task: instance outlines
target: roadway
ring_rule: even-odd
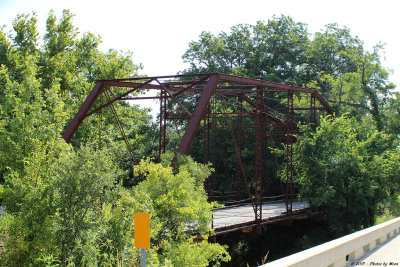
[[[251,204],[245,204],[247,205],[232,207],[228,207],[214,210],[213,222],[213,226],[217,233],[227,229],[231,229],[247,225],[254,223],[255,218],[255,214],[253,208]],[[271,203],[263,203],[262,208],[262,218],[264,223],[271,221],[289,217],[286,211],[286,207],[284,202],[275,202]],[[292,207],[292,211],[295,213],[309,208],[309,203],[305,201],[300,202],[298,201],[294,201]]]

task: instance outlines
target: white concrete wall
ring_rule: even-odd
[[[318,267],[333,267],[346,266],[346,256],[349,256],[349,260],[356,260],[362,257],[365,251],[373,250],[377,244],[385,242],[387,238],[399,233],[400,225],[400,217],[386,222],[351,234],[303,251],[275,261],[261,266],[266,267]]]

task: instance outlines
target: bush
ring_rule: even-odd
[[[0,239],[5,242],[4,250],[0,255],[0,260],[4,266],[16,266],[49,264],[96,265],[100,264],[136,266],[140,261],[140,252],[134,246],[134,213],[139,212],[149,212],[151,216],[151,248],[148,252],[148,261],[150,265],[206,266],[211,262],[229,261],[229,256],[224,247],[217,244],[210,244],[206,241],[194,242],[194,238],[200,235],[206,239],[211,231],[209,228],[213,204],[208,203],[203,187],[204,181],[211,171],[209,167],[195,162],[189,158],[182,159],[175,172],[166,162],[171,162],[171,157],[158,164],[145,160],[135,167],[135,173],[146,179],[131,189],[121,187],[121,171],[117,168],[112,156],[105,151],[101,152],[84,147],[75,151],[66,149],[57,155],[58,159],[45,167],[46,156],[33,155],[25,174],[14,173],[6,178],[3,195],[7,212],[0,219]]]

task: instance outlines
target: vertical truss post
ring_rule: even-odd
[[[165,90],[161,90],[160,97],[160,111],[159,120],[160,118],[159,125],[159,158],[161,161],[161,154],[165,153],[166,135],[166,99],[167,99]]]
[[[207,110],[203,120],[203,163],[206,164],[209,162],[210,139],[210,103],[207,108]],[[205,180],[204,184],[206,192],[208,192],[209,197],[214,194],[211,185],[210,177]]]
[[[286,132],[286,206],[288,214],[291,216],[292,211],[293,195],[293,190],[292,186],[293,178],[293,136],[294,118],[293,95],[293,91],[288,89],[287,102],[287,109]]]
[[[163,143],[162,145],[163,149],[163,153],[165,153],[166,149],[166,137],[167,119],[167,98],[168,100],[167,94],[168,93],[164,92],[164,102],[163,107],[164,105],[163,122],[164,125],[163,130]]]
[[[161,161],[162,148],[162,144],[163,120],[163,89],[160,93],[160,105],[159,122],[159,143],[158,147],[159,151],[159,161]]]
[[[216,112],[216,102],[215,95],[213,99],[212,97],[210,100],[208,112],[208,119],[212,116],[212,120],[210,125],[209,123],[209,128],[213,129],[216,122],[215,114]],[[212,202],[214,201],[214,189],[215,175],[215,171],[214,171],[209,179],[209,201]],[[211,161],[212,163],[214,168],[216,169],[216,165],[215,146],[215,131],[214,133],[211,140],[211,150],[212,148]],[[209,242],[214,243],[216,243],[216,236],[215,234],[209,237]],[[212,213],[212,219],[211,228],[214,228],[214,216]],[[208,131],[208,138],[210,137],[210,133]]]
[[[262,211],[262,184],[264,171],[264,156],[263,158],[264,150],[264,115],[264,111],[263,88],[259,86],[256,89],[256,131],[255,154],[255,207],[256,212],[255,217],[256,221],[259,225],[257,230],[260,232],[261,231]]]
[[[209,162],[209,128],[210,108],[210,104],[208,104],[206,114],[204,115],[203,122],[203,163],[206,164]],[[211,185],[209,178],[206,178],[205,182],[204,180],[204,185],[206,192],[208,191],[209,198],[212,194],[212,190]],[[215,243],[216,241],[216,234],[212,235],[210,234],[207,240],[211,243]],[[212,214],[212,219],[211,228],[213,228],[213,216]]]
[[[99,138],[98,149],[101,150],[101,146],[102,142],[101,138],[102,128],[103,115],[103,111],[101,109],[100,111],[99,126]],[[100,103],[102,103],[102,94],[100,94]]]
[[[203,162],[204,164],[208,163],[209,159],[209,130],[210,112],[210,105],[208,105],[206,113],[203,120]]]
[[[310,121],[313,125],[313,126],[315,130],[316,124],[316,98],[314,93],[311,93],[310,98],[311,96],[310,107]]]
[[[242,97],[238,97],[238,107],[239,111],[238,124],[238,138],[237,143],[240,157],[241,159],[243,132],[242,124],[243,118],[243,101]],[[236,199],[238,202],[241,198],[241,171],[239,167],[240,166],[239,157],[237,157],[236,168]]]
[[[210,114],[211,118],[212,118],[210,126],[211,130],[213,130],[216,122],[215,114],[216,112],[216,100],[214,95],[214,98],[209,101],[211,101]],[[214,131],[213,131],[214,133],[212,136],[211,143],[211,147],[212,151],[211,156],[211,161],[214,168],[216,171],[216,157],[215,152],[216,150],[215,145],[216,147],[215,141],[216,135]],[[214,193],[215,177],[215,173],[214,171],[211,175],[210,180],[211,178],[209,193],[209,199],[211,202],[214,201]]]

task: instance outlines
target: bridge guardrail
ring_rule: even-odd
[[[316,266],[321,267],[325,266],[330,267],[342,267],[346,266],[346,261],[347,255],[349,261],[357,260],[363,257],[364,253],[373,250],[377,244],[382,244],[389,238],[399,233],[400,227],[400,217],[397,218],[348,235],[300,252],[272,262],[259,266],[266,267],[311,267]]]

